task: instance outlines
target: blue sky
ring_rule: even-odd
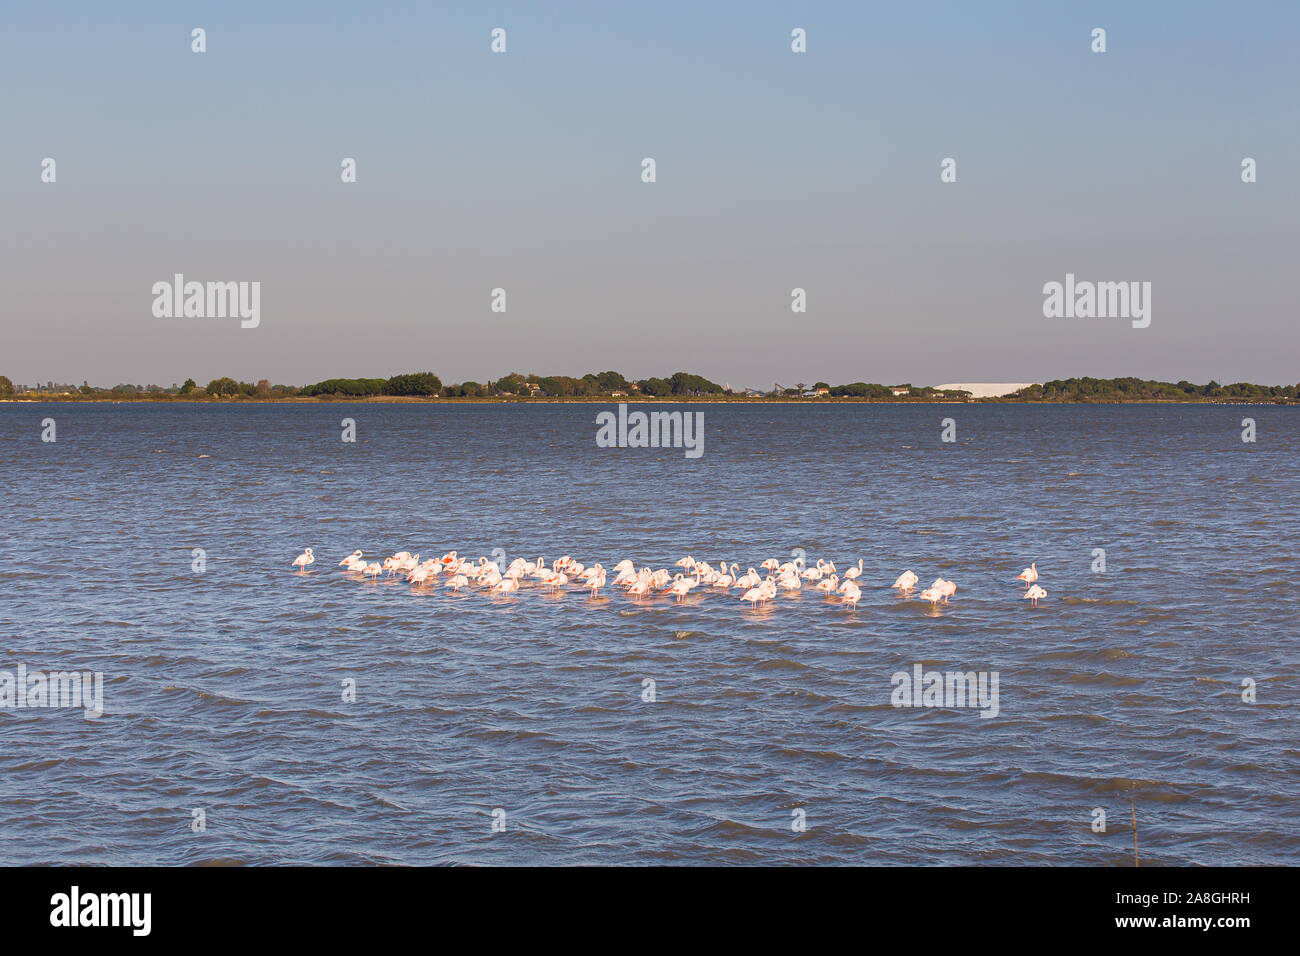
[[[799,381],[1026,381],[1083,374],[1273,382],[1300,381],[1294,285],[1298,196],[1296,5],[1277,3],[553,3],[51,3],[6,9],[0,40],[0,209],[5,308],[0,320],[0,373],[19,381],[161,382],[225,375],[290,383],[431,368],[448,381],[483,380],[514,369],[566,374],[613,368],[637,377],[690,369],[736,385]],[[1138,330],[1119,320],[1045,320],[1041,287],[1065,276],[1153,283],[1152,326]],[[261,281],[262,324],[154,318],[150,287],[178,271],[190,279]],[[339,182],[342,157],[358,160],[358,183]],[[807,289],[808,313],[790,313],[790,289]],[[957,159],[958,182],[939,183],[939,161]],[[508,53],[491,54],[489,31],[506,28]],[[1257,159],[1259,182],[1240,182],[1242,157]],[[808,53],[790,52],[791,28],[807,30]],[[189,51],[193,26],[207,30],[207,53]],[[488,311],[494,287],[507,289],[507,313]],[[1090,52],[1092,28],[1107,29],[1107,53]],[[644,156],[656,158],[658,182],[640,182]],[[40,161],[55,158],[58,182],[40,182]]]

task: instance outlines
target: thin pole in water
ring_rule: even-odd
[[[1139,866],[1138,843],[1138,836],[1135,807],[1135,803],[1131,799],[1131,805],[1133,829],[1134,855],[1134,861],[1135,868]]]

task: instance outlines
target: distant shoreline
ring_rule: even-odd
[[[601,397],[539,397],[535,398],[465,397],[414,397],[404,396],[245,398],[119,397],[89,398],[82,396],[51,396],[32,398],[0,398],[0,404],[96,404],[159,405],[182,404],[234,406],[265,405],[306,405],[405,404],[436,405],[557,405],[562,404],[595,405],[636,404],[659,405],[702,404],[813,405],[872,404],[905,405],[953,405],[978,404],[1055,405],[1300,405],[1300,400],[1239,398],[1139,399],[1110,398],[1095,400],[992,397],[967,399],[827,397],[808,398],[770,397]]]

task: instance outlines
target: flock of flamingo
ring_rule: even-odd
[[[553,593],[571,586],[590,591],[593,598],[606,586],[620,586],[635,600],[657,593],[673,595],[680,604],[696,587],[728,593],[734,588],[741,590],[740,600],[756,607],[774,599],[780,591],[797,592],[809,587],[854,610],[863,594],[858,582],[864,563],[862,559],[839,575],[833,562],[820,559],[811,567],[800,561],[780,562],[773,557],[761,562],[762,575],[752,566],[741,576],[738,564],[722,562],[715,568],[688,555],[674,563],[681,570],[637,568],[626,558],[611,569],[615,576],[607,582],[607,571],[599,562],[587,567],[567,555],[553,561],[514,559],[503,571],[496,562],[481,556],[474,562],[451,551],[439,558],[420,559],[420,555],[402,551],[378,561],[367,560],[359,548],[337,564],[360,579],[401,576],[417,588],[435,586],[439,577],[448,589],[476,588],[494,594],[507,594],[519,591],[527,578]],[[940,577],[918,595],[934,609],[941,601],[946,605],[957,590],[956,584]],[[1034,562],[1014,579],[1025,583],[1024,597],[1035,607],[1048,592],[1036,583],[1039,575]],[[912,570],[906,570],[890,585],[903,597],[909,596],[920,580]],[[310,546],[291,563],[302,574],[316,560]]]

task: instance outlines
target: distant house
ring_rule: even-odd
[[[813,390],[813,396],[825,396],[830,394],[830,389],[826,387],[818,388]]]
[[[898,386],[890,388],[892,395],[896,397],[910,394],[911,390],[911,386]]]
[[[611,397],[626,397],[627,393],[621,390],[616,390],[611,393]]]
[[[530,397],[535,396],[541,391],[541,387],[537,383],[531,382],[525,382],[523,388],[527,389]]]

